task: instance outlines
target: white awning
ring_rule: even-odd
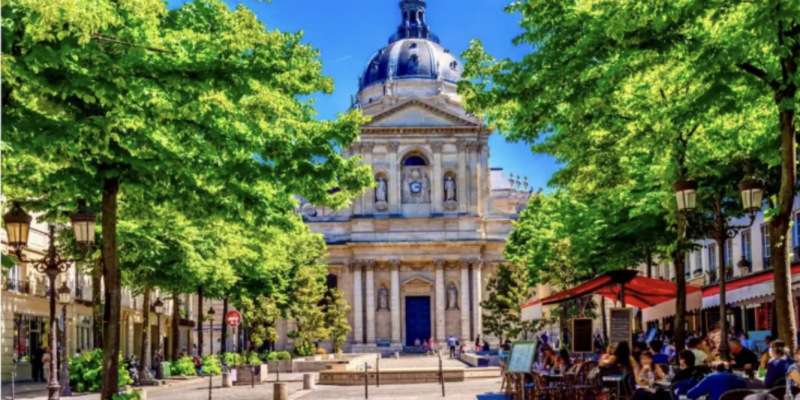
[[[660,319],[666,317],[672,316],[676,314],[676,300],[674,299],[642,310],[643,321],[646,322]],[[688,311],[700,309],[702,297],[702,292],[698,291],[686,296],[687,305],[686,310]]]
[[[745,305],[755,303],[771,302],[774,298],[774,279],[751,284],[731,290],[726,290],[726,303],[730,305]],[[719,293],[702,298],[702,309],[718,307],[720,303]],[[800,295],[800,274],[794,274],[792,277],[792,288],[794,297]]]

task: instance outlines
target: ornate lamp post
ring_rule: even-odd
[[[673,189],[677,200],[678,210],[681,214],[692,212],[696,209],[696,194],[698,187],[697,181],[690,179],[688,179],[682,176],[673,186]]]
[[[71,396],[71,393],[69,379],[69,371],[67,338],[67,307],[72,301],[71,289],[66,285],[66,280],[58,290],[58,303],[62,305],[62,314],[63,326],[61,343],[62,371],[62,385],[61,396]]]
[[[49,292],[50,305],[49,309],[50,327],[50,342],[49,347],[54,355],[57,348],[57,338],[55,334],[57,332],[56,305],[57,293],[55,285],[56,278],[59,274],[68,270],[70,264],[82,260],[86,255],[94,242],[97,216],[89,211],[84,201],[79,199],[77,212],[70,215],[71,222],[75,235],[75,240],[83,252],[83,256],[77,259],[60,258],[56,250],[56,224],[48,224],[48,234],[49,244],[47,253],[42,259],[25,260],[23,250],[27,246],[29,229],[32,217],[23,210],[18,202],[12,202],[12,209],[3,218],[6,226],[9,245],[18,258],[27,262],[38,271],[47,275],[49,282]],[[56,400],[60,398],[60,386],[57,376],[58,372],[57,357],[51,356],[50,373],[47,387],[49,400]]]
[[[213,349],[213,321],[215,313],[215,310],[211,306],[206,314],[209,315],[210,333],[210,354],[212,355],[214,354]]]
[[[157,334],[155,339],[157,344],[157,352],[161,350],[160,325],[160,318],[164,310],[164,305],[161,299],[157,298],[153,305],[154,311],[157,317]],[[155,366],[158,373],[157,379],[163,379],[162,368],[160,363]]]
[[[740,270],[740,276],[744,276],[750,273],[751,264],[749,260],[746,259],[744,255],[743,254],[741,259],[737,264],[737,266]]]

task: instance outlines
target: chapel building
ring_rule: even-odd
[[[444,344],[451,335],[460,340],[473,341],[478,333],[483,339],[481,301],[486,299],[485,281],[502,261],[504,241],[512,229],[512,222],[526,205],[531,192],[526,179],[507,177],[500,168],[490,168],[488,138],[491,132],[479,119],[466,113],[455,87],[461,78],[462,64],[431,31],[426,19],[426,2],[422,0],[404,0],[399,3],[402,21],[386,46],[377,51],[367,63],[351,106],[371,116],[371,121],[363,126],[359,141],[343,151],[344,156],[361,156],[364,163],[371,165],[377,187],[356,199],[351,207],[337,212],[302,201],[300,212],[313,231],[324,235],[328,250],[328,286],[341,288],[351,308],[349,317],[352,329],[344,350],[362,352],[401,348],[432,337],[437,344]],[[292,329],[292,321],[282,321],[279,328],[281,338],[276,347],[291,348],[292,340],[284,334]]]

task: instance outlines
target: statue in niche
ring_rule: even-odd
[[[456,186],[455,182],[452,177],[453,176],[448,176],[446,180],[444,185],[445,193],[445,201],[456,201]]]
[[[378,292],[378,311],[385,310],[389,310],[388,303],[388,293],[386,287],[382,284]]]
[[[385,180],[382,176],[378,180],[378,186],[375,190],[375,202],[387,202],[387,185]]]
[[[404,173],[402,179],[402,197],[403,203],[421,204],[422,203],[430,203],[430,181],[427,174],[419,168],[413,168],[408,172]]]
[[[451,283],[448,288],[447,291],[447,309],[449,310],[453,310],[458,309],[457,298],[458,292],[457,294],[457,290],[454,285],[454,284]]]

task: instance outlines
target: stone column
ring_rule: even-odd
[[[433,160],[432,181],[432,192],[431,199],[433,203],[432,213],[437,214],[441,214],[443,211],[443,193],[442,160],[442,152],[443,142],[432,142],[430,145],[434,156]]]
[[[489,164],[489,148],[486,143],[482,143],[477,146],[478,153],[478,179],[480,212],[484,217],[488,216],[490,208],[489,204],[490,200],[490,180],[488,162]]]
[[[359,344],[363,343],[363,330],[362,319],[363,315],[362,308],[362,292],[361,265],[359,261],[350,261],[349,265],[351,274],[353,275],[353,344]]]
[[[443,343],[445,340],[445,294],[444,273],[444,269],[446,261],[443,259],[434,259],[435,271],[435,339],[437,343]]]
[[[364,193],[363,197],[364,211],[364,215],[374,215],[374,189],[369,189]],[[361,148],[363,156],[363,164],[371,166],[373,161],[373,156],[374,142],[361,142]]]
[[[467,187],[467,170],[466,166],[467,162],[466,148],[467,150],[466,142],[462,141],[458,141],[456,144],[457,150],[458,169],[457,186],[457,191],[458,213],[466,213],[468,209],[468,205],[469,191]]]
[[[481,273],[483,262],[480,258],[472,261],[473,279],[473,333],[475,336],[480,335],[482,336],[482,314],[480,305],[482,288],[482,278]]]
[[[470,299],[469,292],[470,294],[469,269],[469,260],[463,259],[460,262],[461,283],[460,288],[460,309],[461,331],[461,342],[470,339]]]
[[[389,210],[390,214],[400,214],[400,185],[401,175],[398,167],[397,152],[399,146],[399,142],[389,142],[387,145],[389,161],[389,181],[387,186],[388,194]]]
[[[477,151],[479,146],[479,142],[467,142],[467,153],[469,166],[468,167],[468,179],[467,186],[469,198],[469,215],[477,215],[479,210],[478,195],[479,180],[480,174],[479,175],[478,155]]]
[[[354,203],[354,208],[353,213],[356,215],[363,215],[364,213],[363,201],[365,196],[359,196]],[[351,144],[348,152],[350,157],[356,156],[360,155],[361,146],[361,142],[356,142]]]
[[[401,339],[400,310],[400,286],[399,271],[401,264],[400,259],[394,259],[390,261],[391,287],[390,309],[391,315],[391,339],[392,345],[402,345]]]
[[[367,344],[374,345],[375,343],[375,313],[376,309],[375,300],[375,291],[374,272],[375,260],[368,260],[363,264],[366,271],[365,293],[366,299],[366,340]]]

